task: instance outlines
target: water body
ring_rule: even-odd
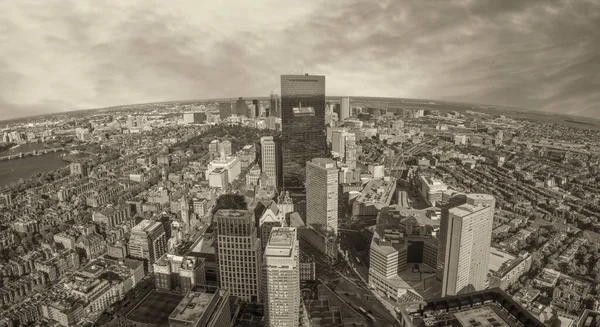
[[[0,161],[0,186],[3,186],[13,182],[17,181],[21,178],[26,179],[34,175],[58,169],[69,165],[69,162],[62,160],[61,156],[62,152],[57,152],[36,156],[30,156],[19,159],[14,159],[6,161]]]
[[[50,145],[45,143],[28,143],[26,144],[22,144],[14,147],[4,152],[0,153],[0,157],[3,156],[19,154],[20,152],[27,153],[25,152],[30,152],[34,150],[42,150],[46,149],[53,148],[53,146]],[[58,145],[54,147],[56,147],[60,147],[62,146]]]

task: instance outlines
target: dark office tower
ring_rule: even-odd
[[[306,162],[314,158],[328,157],[328,150],[326,142],[325,121],[325,76],[307,75],[281,75],[282,136],[283,188],[289,190],[303,190],[304,186]]]
[[[245,100],[244,101],[242,97],[239,97],[237,101],[236,99],[236,110],[235,112],[237,116],[246,116],[248,107]]]
[[[219,111],[220,119],[223,120],[231,116],[232,114],[231,102],[222,102],[220,103],[219,104]]]
[[[254,106],[255,114],[254,112],[254,117],[260,117],[260,104],[259,100],[255,99],[252,102]]]
[[[339,119],[341,116],[341,105],[337,103],[334,106],[333,112],[337,114]]]

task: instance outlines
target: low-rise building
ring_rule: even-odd
[[[396,189],[396,183],[395,179],[387,177],[382,179],[373,179],[368,182],[359,195],[354,201],[352,205],[352,213],[353,219],[364,221],[374,221],[381,209],[390,205]]]
[[[195,285],[201,285],[205,284],[205,271],[204,258],[200,258],[191,256],[180,256],[172,254],[164,254],[154,265],[155,285],[157,290],[162,291],[177,291],[183,293],[190,292]]]
[[[438,203],[442,201],[443,197],[443,192],[449,190],[446,184],[439,180],[429,176],[421,176],[418,181],[419,181],[419,192],[423,200],[429,205],[434,206]]]
[[[530,267],[531,269],[532,258],[531,254],[527,253],[523,255],[503,263],[499,270],[490,274],[489,279],[489,287],[493,288],[497,287],[505,291],[510,285],[518,280],[520,276],[529,271]]]
[[[396,301],[401,302],[420,300],[427,296],[424,291],[431,288],[441,289],[439,282],[435,281],[435,275],[437,263],[437,239],[431,236],[439,222],[428,218],[425,211],[410,210],[400,206],[393,206],[382,209],[378,217],[378,223],[374,231],[370,249],[369,286],[373,288],[380,293]]]
[[[207,286],[199,286],[188,292],[175,309],[169,316],[169,326],[174,327],[186,327],[190,326],[199,327],[230,327],[232,320],[230,305],[229,292],[220,288]]]

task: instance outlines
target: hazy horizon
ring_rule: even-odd
[[[600,118],[600,47],[599,42],[600,2],[592,0],[524,1],[465,0],[437,1],[285,1],[270,1],[211,3],[106,0],[100,3],[60,0],[45,2],[26,0],[0,3],[5,18],[0,22],[0,41],[4,46],[0,58],[0,120],[59,112],[143,103],[229,98],[253,94],[279,93],[280,74],[307,72],[327,76],[327,94],[361,94],[354,97],[409,98],[504,106],[557,113]]]

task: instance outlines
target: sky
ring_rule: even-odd
[[[600,0],[389,0],[374,1],[352,0],[263,0],[241,1],[175,0],[169,1],[139,0],[19,0],[0,1],[0,120],[45,113],[160,101],[233,97],[267,96],[272,91],[279,94],[280,74],[307,72],[326,75],[327,95],[404,97],[493,104],[600,118]]]

